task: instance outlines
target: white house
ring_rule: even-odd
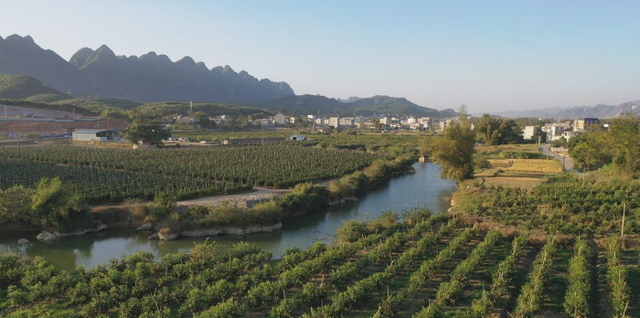
[[[535,127],[537,126],[525,126],[523,133],[523,138],[527,140],[532,140],[535,132]]]
[[[337,128],[339,127],[339,123],[340,119],[339,117],[330,117],[328,122],[327,125],[332,127]]]
[[[564,132],[568,130],[572,130],[571,124],[569,123],[554,123],[550,124],[545,124],[544,128],[543,129],[547,134],[547,141],[553,141],[558,140],[564,137]]]
[[[339,126],[343,128],[351,128],[354,126],[354,122],[353,118],[340,118],[339,121]]]

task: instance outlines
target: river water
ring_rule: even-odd
[[[439,165],[431,163],[414,163],[416,173],[392,178],[358,197],[360,201],[328,208],[322,212],[301,216],[284,221],[282,230],[270,233],[258,233],[245,236],[225,236],[211,237],[208,241],[215,241],[223,251],[236,242],[245,241],[254,243],[265,249],[273,252],[274,257],[279,257],[285,249],[294,246],[304,249],[318,240],[331,242],[335,231],[345,220],[356,218],[364,220],[374,218],[384,211],[400,211],[417,207],[426,207],[435,212],[445,212],[449,205],[449,197],[456,187],[453,181],[439,178]],[[168,242],[146,239],[152,233],[121,229],[106,229],[108,230],[76,237],[64,238],[52,243],[39,242],[35,239],[36,233],[0,233],[0,252],[17,252],[32,257],[40,256],[57,266],[71,271],[81,265],[87,268],[92,268],[101,264],[107,264],[109,260],[140,251],[152,252],[157,258],[167,253],[187,251],[197,242],[202,242],[206,238],[182,238]],[[27,237],[32,243],[18,246],[16,242],[21,237]]]

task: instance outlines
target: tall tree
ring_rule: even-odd
[[[130,127],[124,130],[123,134],[126,139],[133,143],[137,143],[141,141],[145,144],[155,145],[159,145],[164,139],[170,138],[171,134],[170,130],[165,127],[160,121],[152,120],[154,121],[138,120]]]
[[[611,162],[612,158],[610,152],[611,134],[603,129],[593,127],[590,132],[586,134],[582,134],[570,139],[569,144],[568,142],[569,153],[576,167],[588,171],[598,168],[606,164]]]
[[[611,143],[612,159],[614,164],[619,171],[637,177],[640,171],[640,118],[632,114],[627,115],[614,119],[611,124]]]
[[[488,114],[484,114],[479,120],[475,127],[480,141],[487,145],[494,145],[510,143],[516,143],[521,141],[520,129],[518,125],[514,120],[510,119],[493,118]]]
[[[445,129],[443,137],[435,142],[432,155],[442,168],[441,177],[451,179],[459,182],[473,177],[473,155],[475,152],[475,131],[471,129],[471,125],[466,114],[464,107],[461,107],[458,120],[448,125]]]
[[[488,114],[484,114],[479,120],[475,128],[477,132],[479,140],[487,145],[497,145],[500,138],[500,132],[499,127],[501,123],[497,118],[493,118]]]

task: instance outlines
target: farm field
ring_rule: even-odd
[[[350,222],[342,229],[339,244],[328,246],[319,242],[307,250],[289,249],[279,261],[272,261],[270,252],[261,251],[248,243],[239,243],[227,253],[219,253],[213,244],[199,244],[188,254],[171,254],[156,262],[149,254],[137,253],[92,270],[79,269],[72,273],[62,271],[39,259],[26,260],[10,254],[0,256],[0,266],[13,270],[0,272],[0,315],[10,317],[54,314],[58,316],[125,317],[150,316],[177,317],[498,317],[637,317],[640,313],[638,302],[640,295],[638,250],[619,240],[564,237],[529,238],[526,233],[502,233],[441,215],[430,216],[423,210],[409,213],[400,222],[395,214],[389,213],[367,223]]]
[[[179,199],[189,199],[200,195],[233,192],[254,186],[287,187],[303,182],[338,177],[368,166],[376,160],[389,158],[384,155],[357,150],[324,149],[289,143],[280,143],[258,146],[226,147],[208,147],[165,149],[129,149],[64,146],[4,147],[0,153],[0,166],[7,167],[0,170],[0,187],[5,188],[18,184],[33,186],[43,177],[60,176],[65,183],[70,183],[89,201],[110,201],[128,198],[151,198],[159,192],[173,193]]]
[[[538,152],[537,144],[504,144],[502,145],[483,145],[475,147],[479,155],[487,156],[490,158],[499,158],[500,153],[505,152],[526,152],[533,153]]]
[[[492,168],[487,168],[475,174],[475,178],[482,178],[486,186],[518,187],[530,189],[540,183],[543,178],[561,173],[562,169],[561,163],[557,160],[537,159],[487,159]]]

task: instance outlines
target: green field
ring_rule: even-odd
[[[19,184],[31,187],[43,177],[60,176],[65,183],[69,183],[89,201],[110,201],[128,198],[151,198],[156,194],[163,191],[181,198],[190,198],[198,195],[231,192],[254,186],[287,187],[303,182],[339,177],[368,166],[376,160],[389,158],[384,155],[358,150],[325,149],[286,142],[274,144],[236,147],[203,147],[167,149],[125,149],[69,146],[3,147],[0,156],[0,189]]]

